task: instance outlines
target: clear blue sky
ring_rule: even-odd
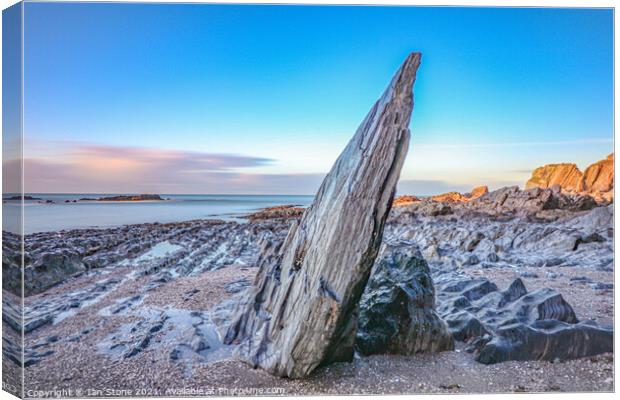
[[[613,10],[600,9],[553,9],[178,5],[26,3],[25,11],[25,156],[31,160],[31,191],[119,192],[143,191],[205,193],[312,193],[409,51],[422,51],[423,57],[415,88],[415,106],[411,124],[412,144],[401,178],[400,192],[427,194],[485,184],[493,187],[524,182],[534,167],[551,162],[575,162],[582,168],[613,151]]]

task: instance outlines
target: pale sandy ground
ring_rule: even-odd
[[[193,394],[216,395],[247,394],[292,394],[421,393],[460,393],[576,391],[613,391],[613,355],[609,354],[583,359],[557,363],[545,362],[508,362],[489,366],[478,363],[458,345],[456,351],[412,356],[381,355],[355,360],[351,363],[341,363],[319,369],[308,378],[301,380],[276,378],[260,370],[255,370],[241,362],[229,359],[209,364],[174,363],[169,360],[170,349],[153,344],[134,357],[120,361],[114,361],[98,351],[97,346],[105,336],[132,318],[128,316],[100,316],[96,311],[112,304],[117,299],[141,293],[146,281],[144,277],[123,284],[98,303],[81,309],[76,315],[55,325],[48,325],[36,330],[26,337],[28,345],[50,336],[69,337],[87,328],[96,328],[77,342],[50,344],[54,354],[26,369],[26,395],[31,397],[39,391],[63,389],[78,397],[107,395],[136,396]],[[171,307],[194,310],[207,310],[230,295],[223,289],[223,285],[245,276],[251,280],[257,270],[253,268],[229,267],[194,277],[179,278],[150,292],[142,305],[150,307]],[[523,278],[529,290],[544,286],[557,288],[573,306],[580,317],[587,316],[609,324],[613,318],[613,291],[595,290],[586,285],[569,285],[569,276],[589,276],[598,281],[609,281],[611,274],[571,268],[545,268],[550,272],[555,271],[560,276],[554,280]],[[479,273],[496,282],[500,288],[506,287],[517,275],[511,275],[510,271],[485,269]],[[51,290],[58,291],[79,287],[94,279],[83,275]],[[200,290],[187,300],[187,293],[196,288]],[[476,270],[470,270],[470,275],[477,275]],[[542,273],[540,267],[533,272]],[[120,275],[128,272],[119,270]]]

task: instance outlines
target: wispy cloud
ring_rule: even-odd
[[[65,146],[53,157],[32,157],[24,159],[25,191],[30,192],[121,193],[289,193],[314,193],[320,184],[324,174],[258,174],[246,172],[254,167],[260,167],[276,161],[272,159],[254,156],[129,147],[76,144],[72,146]],[[4,160],[5,176],[10,178],[5,183],[5,191],[9,191],[18,184],[11,177],[17,177],[20,166],[19,160]]]
[[[514,142],[482,143],[441,144],[414,144],[415,148],[440,149],[478,148],[497,148],[520,147],[535,147],[550,146],[573,145],[604,144],[608,144],[613,143],[613,139],[609,138],[596,138],[594,139],[575,140],[555,141],[536,141]]]
[[[72,163],[84,164],[88,169],[99,169],[103,172],[118,168],[124,169],[157,168],[169,167],[176,172],[203,172],[226,171],[242,168],[261,166],[273,162],[274,160],[266,158],[233,154],[221,154],[159,149],[95,145],[83,145],[69,149],[67,156]]]

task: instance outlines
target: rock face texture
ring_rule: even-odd
[[[447,326],[435,311],[435,294],[429,267],[417,248],[409,243],[393,245],[386,244],[373,269],[371,277],[361,300],[357,335],[356,348],[362,355],[379,354],[400,354],[409,355],[421,352],[434,352],[454,349],[454,342]]]
[[[420,53],[411,53],[401,66],[383,95],[375,104],[321,185],[313,203],[303,215],[298,225],[293,225],[281,247],[267,252],[259,263],[260,269],[254,285],[239,307],[239,312],[233,319],[225,339],[226,343],[239,343],[239,354],[242,359],[275,375],[295,378],[304,377],[321,364],[352,359],[357,320],[358,305],[381,244],[384,225],[392,204],[396,185],[407,150],[410,135],[408,127],[413,106],[412,88],[421,57]]]
[[[556,185],[560,185],[563,190],[578,190],[580,187],[583,174],[575,164],[569,163],[562,163],[560,164],[549,164],[535,169],[532,174],[531,178],[526,183],[525,188],[529,189],[537,187],[542,188],[550,188]]]

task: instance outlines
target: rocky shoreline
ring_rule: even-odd
[[[613,354],[607,352],[613,330],[613,204],[602,205],[552,189],[503,188],[467,202],[421,200],[394,206],[385,225],[382,255],[394,255],[393,244],[409,249],[425,264],[434,283],[435,308],[454,339],[454,345],[438,345],[437,337],[406,349],[397,338],[412,329],[396,326],[391,344],[385,342],[372,319],[385,314],[397,298],[417,304],[422,298],[393,291],[394,274],[379,279],[361,301],[385,292],[369,304],[360,331],[367,344],[352,363],[340,363],[320,369],[301,381],[280,380],[235,360],[233,348],[221,344],[221,326],[229,318],[221,304],[245,291],[255,278],[259,256],[283,241],[289,228],[299,217],[278,209],[261,213],[245,223],[203,220],[166,224],[141,224],[108,229],[84,229],[26,235],[27,267],[25,339],[26,389],[93,387],[178,387],[202,387],[206,381],[218,386],[283,386],[290,393],[384,393],[579,390],[607,391],[613,388]],[[19,361],[17,296],[5,277],[3,367],[17,371]],[[15,276],[17,237],[4,231],[3,274]],[[456,360],[478,371],[478,375],[443,373],[437,367]],[[424,381],[412,375],[424,361],[437,374]],[[514,368],[524,373],[522,378],[495,378]],[[520,335],[526,335],[529,347],[518,346]],[[541,370],[549,377],[544,383],[535,380]],[[553,344],[556,337],[569,348]],[[546,343],[552,351],[539,348]],[[542,326],[540,321],[556,321]],[[496,387],[486,385],[496,379]]]

